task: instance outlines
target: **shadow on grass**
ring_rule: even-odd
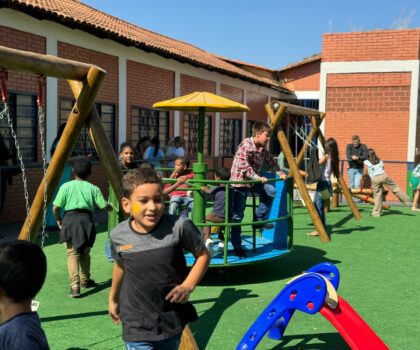
[[[334,234],[342,235],[343,234],[350,234],[356,231],[360,231],[361,232],[373,230],[377,227],[373,226],[360,226],[358,227],[353,227],[345,229],[338,229],[338,231],[335,227],[332,232]]]
[[[404,215],[402,216],[407,216],[411,217],[412,216],[416,216],[416,213],[412,212],[413,213],[407,213],[400,211],[391,209],[389,210],[383,210],[382,212],[382,216],[394,215],[399,216]]]
[[[82,318],[99,316],[108,315],[108,309],[103,311],[87,312],[74,314],[46,317],[42,317],[41,319],[41,323],[59,321],[71,319],[75,319]]]
[[[110,288],[112,280],[113,279],[109,279],[106,281],[101,283],[97,283],[97,285],[93,288],[86,289],[82,289],[81,299],[82,298],[87,297],[90,295],[98,293],[105,289],[106,289]]]
[[[240,300],[248,298],[256,298],[259,296],[255,294],[250,294],[251,290],[246,289],[226,288],[221,291],[219,298],[193,301],[193,304],[208,302],[212,302],[214,303],[211,308],[207,310],[201,315],[197,321],[191,324],[192,329],[199,347],[199,349],[206,349],[208,343],[220,319],[225,311],[231,306]]]
[[[298,335],[292,336],[286,336],[281,340],[277,346],[270,349],[272,350],[289,349],[312,350],[349,350],[350,348],[347,344],[343,339],[340,334],[336,333],[321,333],[317,334]],[[314,342],[315,337],[318,341]]]
[[[277,260],[269,261],[241,266],[235,266],[224,269],[209,269],[206,274],[200,285],[215,286],[234,286],[268,282],[293,277],[301,273],[316,264],[323,262],[328,262],[336,264],[341,262],[338,260],[332,260],[325,257],[326,251],[311,247],[294,245],[292,252]]]
[[[92,348],[93,346],[97,346],[102,345],[102,347],[101,348],[110,350],[117,349],[121,349],[121,344],[115,345],[117,346],[111,346],[110,348],[110,344],[105,344],[109,342],[109,341],[113,341],[116,339],[121,339],[121,337],[119,334],[118,336],[103,340],[89,344],[83,345],[83,347],[74,347],[66,348],[66,350],[88,350]]]

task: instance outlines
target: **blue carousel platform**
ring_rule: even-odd
[[[247,232],[243,232],[242,239],[242,247],[246,250],[247,258],[240,258],[234,254],[233,248],[230,242],[228,242],[227,259],[225,263],[224,254],[224,249],[217,250],[219,240],[214,238],[215,247],[211,261],[210,267],[225,267],[251,264],[279,258],[291,252],[293,241],[293,224],[292,213],[293,209],[292,200],[292,179],[285,181],[278,181],[274,183],[276,188],[277,194],[274,200],[268,220],[274,220],[282,217],[282,220],[272,222],[275,226],[270,229],[265,229],[255,235],[255,250],[254,247],[253,236],[249,234],[250,226],[246,226]],[[195,260],[193,255],[189,253],[185,255],[188,266],[192,266]],[[253,217],[253,214],[244,217]]]

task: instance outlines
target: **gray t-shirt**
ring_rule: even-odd
[[[225,209],[226,191],[226,187],[224,186],[220,186],[216,187],[211,190],[211,194],[214,198],[214,202],[213,206],[212,213],[220,217],[225,218]]]
[[[164,215],[155,229],[147,234],[140,234],[133,229],[130,219],[124,220],[111,231],[112,252],[115,259],[122,262],[125,271],[119,297],[120,316],[123,324],[123,340],[127,342],[134,341],[159,341],[167,339],[181,333],[186,324],[197,319],[197,314],[191,303],[182,304],[172,303],[165,300],[166,295],[176,286],[182,283],[187,276],[186,261],[184,255],[184,250],[194,253],[205,249],[200,232],[190,219],[168,215]]]

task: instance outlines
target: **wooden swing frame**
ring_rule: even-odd
[[[46,172],[45,176],[41,182],[31,206],[29,216],[27,216],[17,239],[35,241],[42,225],[44,201],[45,183],[47,183],[47,189],[46,193],[47,201],[46,206],[50,203],[55,189],[58,184],[66,163],[69,159],[85,124],[100,160],[106,171],[108,178],[120,204],[123,196],[121,179],[123,175],[113,148],[107,138],[98,113],[94,105],[95,98],[106,74],[105,70],[97,66],[51,56],[13,49],[0,46],[0,69],[28,73],[36,75],[67,79],[76,101],[70,113],[66,126]],[[187,350],[198,350],[198,346],[188,325],[184,329],[181,340],[180,349]]]
[[[29,216],[27,216],[17,239],[35,241],[41,227],[43,218],[44,196],[45,186],[47,182],[46,196],[48,205],[51,201],[54,191],[58,184],[65,165],[69,159],[84,125],[86,125],[98,155],[105,169],[112,186],[120,201],[122,197],[122,187],[121,183],[122,175],[115,153],[107,138],[99,116],[94,106],[95,97],[106,74],[105,70],[93,65],[46,55],[23,51],[0,46],[0,69],[34,74],[40,76],[60,78],[68,81],[76,101],[71,111],[65,128],[57,148],[54,153],[45,175],[39,186],[31,206]]]
[[[315,226],[315,230],[319,233],[320,240],[324,242],[330,242],[330,238],[310,197],[304,181],[299,172],[299,166],[303,160],[305,153],[315,136],[317,136],[323,148],[325,149],[325,138],[320,128],[320,126],[325,118],[325,113],[316,110],[294,105],[279,101],[274,101],[265,105],[266,111],[270,119],[273,132],[278,129],[277,136],[282,150],[289,165],[291,171],[289,175],[293,177],[310,215]],[[281,126],[281,120],[285,117],[286,112],[298,117],[306,116],[311,119],[312,129],[308,135],[300,151],[296,160],[295,160],[286,136]],[[347,185],[341,173],[338,179],[337,179],[342,192],[346,199],[355,219],[360,220],[361,216],[359,211],[353,200]]]

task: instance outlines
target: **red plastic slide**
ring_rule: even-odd
[[[352,350],[390,350],[387,346],[376,334],[351,306],[342,298],[338,296],[338,305],[336,309],[332,309],[325,305],[319,311],[338,331],[343,337]]]

